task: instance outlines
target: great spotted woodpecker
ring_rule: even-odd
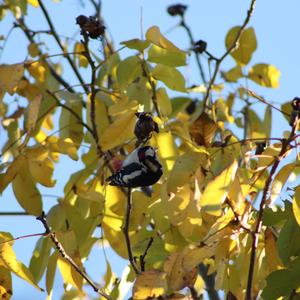
[[[157,157],[155,149],[150,146],[144,146],[136,149],[123,161],[121,169],[108,178],[107,177],[107,181],[111,185],[115,186],[119,186],[132,188],[136,187],[149,186],[155,184],[159,180],[162,175],[162,166],[159,161]]]

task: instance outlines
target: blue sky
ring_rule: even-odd
[[[299,0],[276,1],[272,0],[258,1],[250,25],[254,27],[258,43],[258,49],[254,54],[250,65],[261,62],[274,64],[281,72],[280,87],[276,89],[259,88],[254,82],[249,87],[267,99],[278,104],[285,102],[299,94],[300,66],[299,52],[300,46],[300,31],[299,18],[300,4]],[[175,2],[171,1],[150,0],[103,0],[103,15],[117,49],[121,41],[141,37],[141,11],[144,33],[151,25],[158,25],[162,32],[166,32],[176,24],[179,20],[166,14],[166,7]],[[221,56],[225,50],[224,40],[227,32],[231,27],[242,24],[251,1],[231,0],[191,0],[180,2],[189,5],[186,15],[186,21],[192,29],[195,39],[204,39],[208,44],[208,50],[216,56]],[[90,15],[92,11],[88,5],[82,7],[79,0],[65,0],[60,3],[55,3],[49,0],[44,1],[48,8],[57,30],[62,35],[71,36],[78,31],[75,21],[76,16],[80,14]],[[44,231],[42,227],[33,217],[0,217],[0,231],[10,231],[15,236]],[[27,49],[23,47],[25,40],[23,35],[19,30],[15,30],[11,35],[2,54],[0,63],[14,63],[24,61]],[[95,248],[86,265],[88,271],[95,280],[99,280],[106,270],[100,246]],[[26,283],[20,280],[14,280],[14,299],[45,299],[45,294],[37,292]],[[19,259],[28,264],[35,244],[36,238],[17,240],[14,247]],[[21,211],[9,188],[1,197],[0,204],[0,211]],[[37,9],[30,8],[29,13],[28,25],[35,29],[48,29],[41,12]],[[185,33],[180,27],[168,32],[167,37],[182,49],[186,49],[189,43]],[[190,84],[199,84],[199,76],[195,64],[182,69],[183,74],[187,77]],[[273,136],[280,136],[283,130],[288,129],[287,124],[278,113],[274,112],[273,117],[276,124],[273,128]],[[124,263],[113,254],[110,250],[109,255],[119,276]],[[0,33],[6,35],[13,19],[9,16],[0,23]],[[76,163],[63,159],[62,166],[66,165],[70,173],[79,168]],[[46,44],[50,49],[49,53],[61,53],[49,37]],[[228,57],[220,69],[227,70],[234,66],[234,60]],[[62,292],[61,279],[56,285],[53,299],[58,299]],[[60,195],[64,182],[60,181],[51,193]],[[44,203],[47,208],[53,206],[56,200],[52,198],[45,198]],[[65,69],[68,81],[77,83],[67,66]],[[0,145],[3,145],[5,136],[0,133]],[[125,57],[129,52],[122,51],[121,56]],[[264,105],[257,105],[259,112]],[[62,174],[58,170],[57,177]]]

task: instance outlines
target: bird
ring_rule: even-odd
[[[105,180],[110,184],[108,185],[117,186],[131,188],[149,186],[155,184],[161,177],[163,173],[161,163],[160,163],[156,154],[156,150],[150,146],[142,146],[137,148],[131,153],[127,157],[123,162],[121,168]]]

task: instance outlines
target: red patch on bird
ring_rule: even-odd
[[[143,151],[139,151],[138,154],[139,160],[142,161],[145,159],[145,152]]]
[[[122,168],[122,161],[115,157],[113,157],[111,161],[111,164],[114,171],[117,172]]]

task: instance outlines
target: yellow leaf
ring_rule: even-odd
[[[47,138],[47,142],[49,146],[50,151],[53,152],[58,152],[60,153],[69,155],[70,158],[74,160],[78,160],[77,149],[76,145],[73,142],[70,138],[62,139],[59,138],[54,136],[50,136]]]
[[[238,215],[242,215],[244,213],[247,206],[245,196],[244,197],[238,174],[233,181],[229,189],[228,196],[228,200],[231,204],[234,209],[234,210]]]
[[[80,290],[82,289],[83,279],[81,275],[72,267],[70,263],[67,262],[67,261],[60,257],[58,257],[57,264],[58,267],[65,283],[70,284],[74,287]],[[81,265],[79,258],[76,256],[75,258],[74,256],[72,257],[77,264],[80,263],[79,266]]]
[[[47,294],[50,295],[52,291],[55,275],[56,268],[57,264],[58,252],[54,252],[50,257],[48,261],[46,276],[46,286]]]
[[[296,167],[295,163],[290,163],[281,168],[279,172],[276,175],[272,183],[271,187],[271,191],[270,198],[268,201],[268,205],[272,205],[277,198],[280,194],[283,188],[289,177],[295,168]]]
[[[271,229],[267,228],[265,232],[265,244],[266,260],[269,271],[270,272],[281,269],[284,267],[279,257],[277,247],[276,238],[273,233]]]
[[[178,91],[184,92],[186,91],[185,84],[185,80],[182,74],[175,68],[160,64],[157,64],[152,71],[152,76],[156,79],[162,81],[165,85],[171,89]]]
[[[194,174],[197,169],[207,160],[207,156],[201,152],[187,151],[176,159],[175,164],[170,173],[167,181],[168,187],[168,191],[176,192],[177,188],[182,186],[189,182],[191,178]]]
[[[29,132],[35,128],[36,122],[38,118],[40,106],[42,99],[42,95],[40,94],[36,96],[35,97],[32,101],[31,100],[28,107],[26,124],[25,125],[26,131]]]
[[[261,154],[255,156],[258,158],[257,165],[255,171],[260,171],[265,168],[269,167],[270,165],[274,160],[276,156],[278,156],[281,150],[281,144],[273,144],[266,148]]]
[[[24,65],[22,64],[18,64],[8,65],[2,64],[4,65],[0,65],[0,96],[3,92],[7,92],[11,95],[13,95],[16,90],[24,72]]]
[[[9,166],[4,174],[0,174],[0,193],[2,193],[7,186],[17,175],[19,170],[26,161],[26,160],[25,156],[19,154]]]
[[[134,300],[144,300],[154,297],[158,297],[164,295],[167,291],[167,287],[166,274],[167,273],[156,270],[149,270],[139,274],[133,286],[133,292],[132,290]]]
[[[100,138],[100,144],[102,148],[104,151],[109,150],[117,146],[121,145],[126,141],[133,138],[134,136],[134,129],[136,121],[135,111],[127,111],[129,112],[125,113],[114,121],[113,123],[109,125]]]
[[[300,226],[300,185],[298,185],[295,190],[295,193],[293,199],[293,212],[296,220],[299,226]]]
[[[12,183],[13,190],[17,200],[21,206],[23,208],[30,214],[37,216],[41,215],[42,211],[42,202],[41,195],[38,189],[36,188],[35,183],[31,175],[28,171],[29,165],[26,163],[21,166],[18,172],[17,176],[15,178]]]
[[[202,262],[207,258],[209,258],[214,255],[215,250],[216,246],[214,245],[211,246],[207,245],[202,245],[193,249],[189,249],[185,250],[185,254],[184,256],[182,265],[185,270],[191,270]]]
[[[277,88],[279,87],[279,84],[280,72],[275,66],[261,63],[262,64],[257,64],[250,68],[248,76],[249,78],[258,84],[264,87]]]
[[[153,26],[149,28],[146,33],[146,39],[148,40],[154,44],[162,48],[173,51],[181,52],[182,51],[178,48],[161,34],[160,30],[157,26]]]
[[[241,66],[238,65],[234,67],[225,73],[224,72],[224,76],[226,80],[226,81],[231,82],[237,82],[239,78],[241,78],[243,75],[242,71]]]
[[[184,251],[171,254],[164,263],[164,270],[167,274],[168,283],[168,287],[173,291],[178,291],[186,287],[193,286],[194,283],[196,279],[198,272],[197,268],[196,267],[192,269],[185,269],[183,266],[184,257],[186,253]]]
[[[79,66],[86,68],[89,64],[89,63],[85,55],[83,54],[85,51],[85,48],[83,44],[79,42],[76,42],[74,46],[74,52],[77,53],[82,53],[82,54],[75,54],[75,58],[78,62]]]
[[[175,162],[175,161],[178,151],[172,135],[170,132],[160,132],[160,133],[154,136],[155,143],[158,149],[158,153],[164,168],[164,172],[165,170],[166,172],[171,170]]]
[[[221,215],[221,206],[224,201],[227,197],[230,186],[234,179],[238,166],[237,161],[234,161],[231,165],[224,170],[219,175],[214,178],[207,184],[203,193],[200,199],[200,207],[208,213],[217,216]]]
[[[117,77],[120,88],[121,91],[125,90],[127,86],[142,74],[141,60],[136,56],[130,56],[120,62],[117,69]]]
[[[171,102],[165,88],[159,88],[156,92],[158,106],[161,113],[165,116],[169,116],[172,112],[172,107]]]
[[[29,72],[32,76],[33,77],[40,83],[44,83],[46,78],[46,68],[44,64],[43,63],[39,61],[34,61],[36,62],[31,62],[26,66]]]
[[[5,268],[1,266],[0,267],[0,298],[3,299],[8,300],[11,298],[12,294],[12,280],[10,271]]]
[[[49,158],[42,155],[39,157],[38,155],[36,156],[32,156],[27,159],[30,173],[31,173],[33,179],[37,182],[47,187],[52,187],[54,186],[56,181],[51,179],[54,171],[54,165],[52,161]],[[36,152],[38,154],[39,148]]]
[[[244,30],[240,37],[237,49],[231,52],[231,56],[235,59],[237,63],[241,65],[241,66],[246,65],[250,62],[253,52],[256,50],[257,46],[256,36],[253,28],[251,27],[249,28]],[[238,33],[240,30],[240,26],[237,26],[230,29],[226,36],[225,45],[226,43],[226,48],[229,49],[233,44],[236,38]]]
[[[38,0],[27,0],[28,3],[34,7],[38,7],[39,5]]]
[[[121,42],[121,44],[125,45],[127,48],[134,49],[138,50],[139,52],[143,52],[145,49],[149,47],[150,43],[149,41],[145,40],[136,39],[133,39],[129,40]]]
[[[182,51],[176,51],[168,49],[163,48],[156,45],[152,45],[149,50],[148,53],[148,61],[151,62],[158,63],[172,67],[182,66],[186,65],[186,53]]]
[[[29,283],[39,290],[41,290],[36,283],[31,273],[27,267],[22,263],[18,261],[11,245],[11,243],[5,243],[0,245],[0,265],[13,272],[13,273]],[[9,234],[3,233],[0,233],[0,240],[1,242],[12,239],[12,236]]]

